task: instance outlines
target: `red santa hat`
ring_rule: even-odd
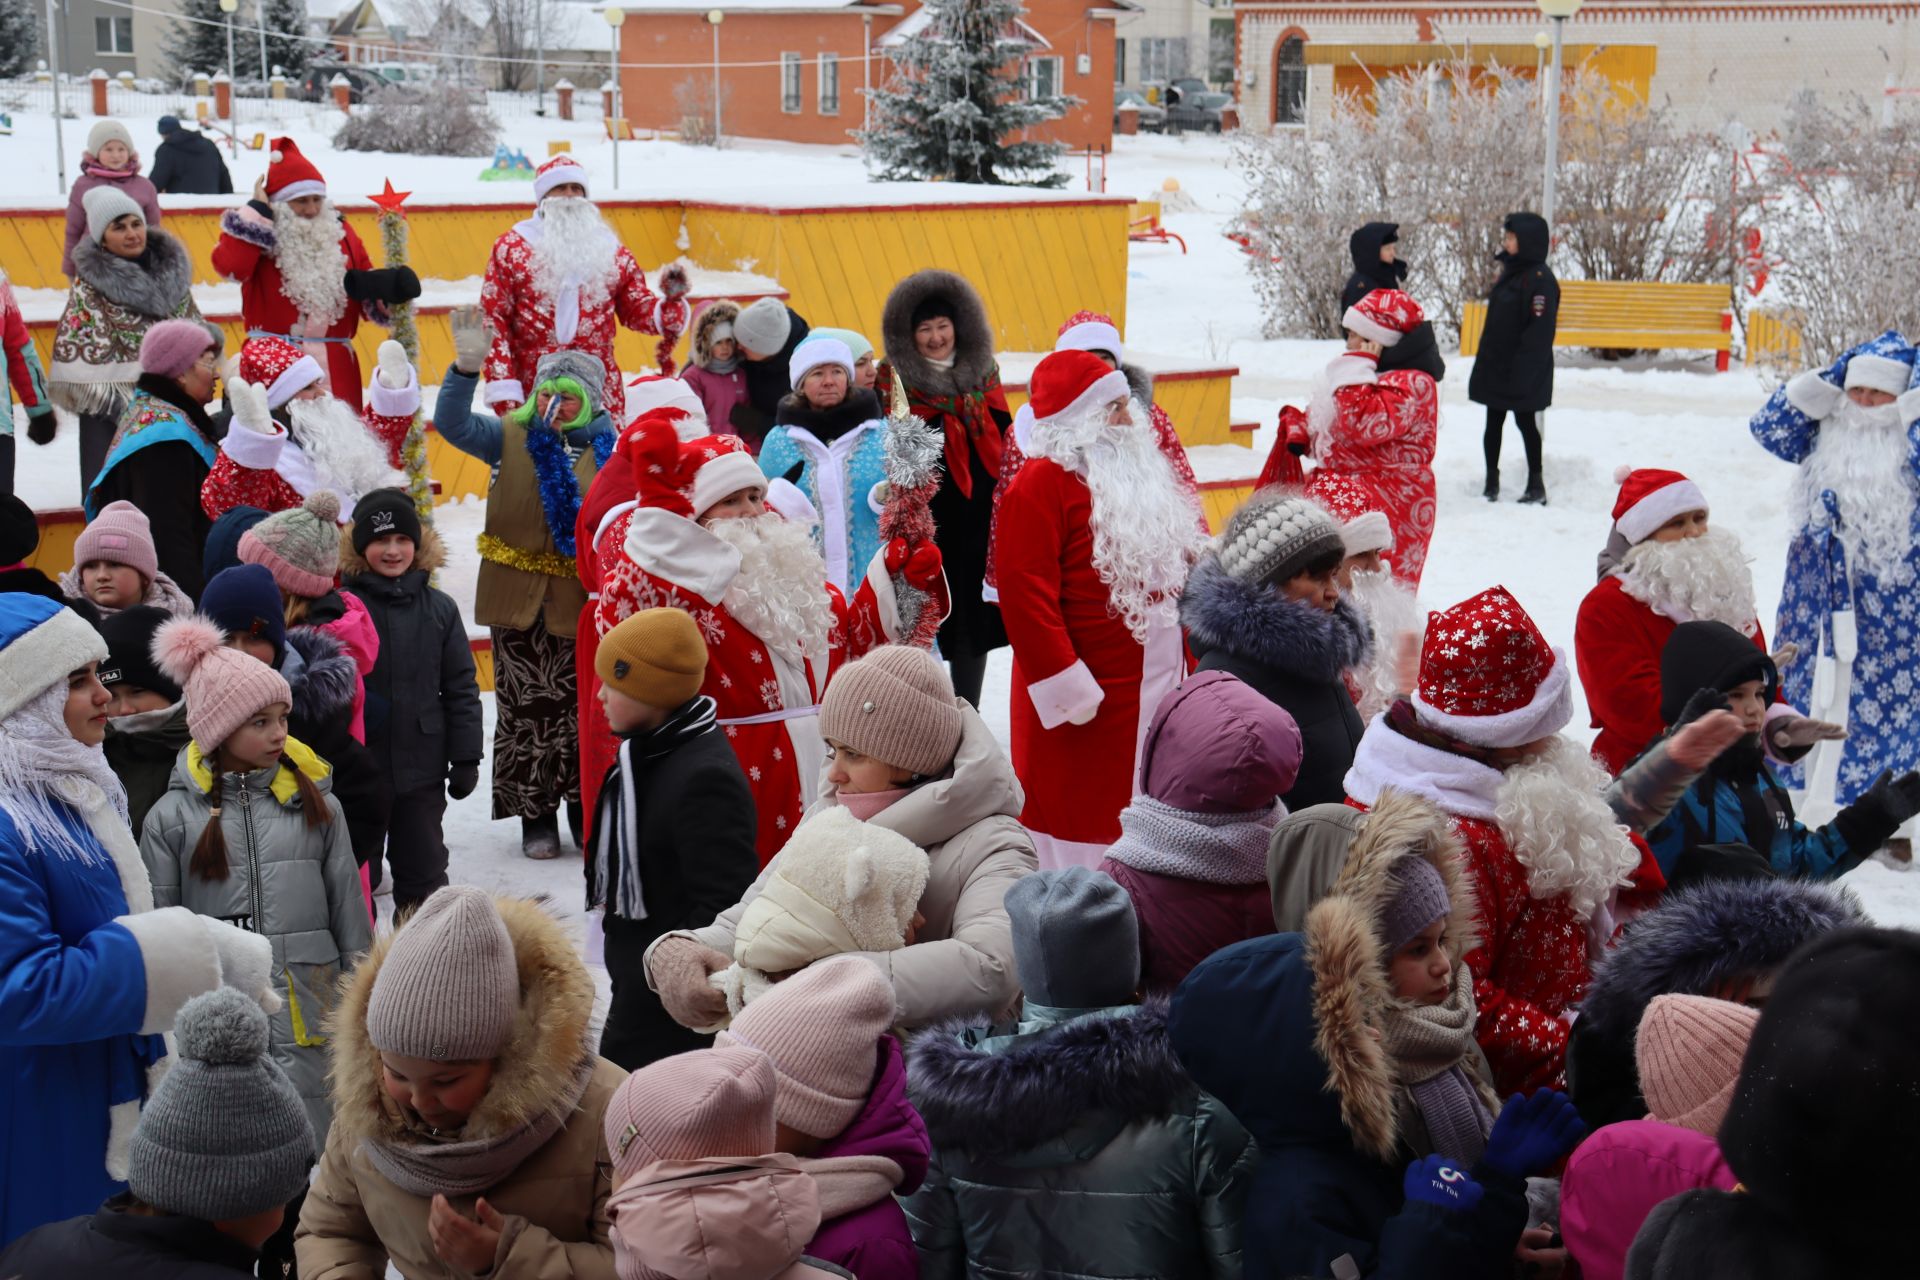
[[[690,385],[675,376],[647,375],[628,380],[625,400],[629,426],[658,409],[670,409],[679,411],[675,426],[683,442],[709,433],[704,403]]]
[[[534,191],[536,203],[542,200],[557,186],[570,183],[579,184],[584,189],[589,189],[587,172],[571,154],[561,153],[548,160],[537,169],[534,181]]]
[[[1518,747],[1559,732],[1572,718],[1569,666],[1564,654],[1550,646],[1527,613],[1503,586],[1495,586],[1445,611],[1429,614],[1413,705],[1422,724],[1468,744],[1486,748]]]
[[[319,170],[301,152],[292,138],[282,136],[272,140],[265,189],[269,202],[284,202],[312,195],[325,196],[327,189]]]
[[[635,496],[640,507],[661,509],[691,519],[695,514],[679,482],[681,444],[676,431],[676,416],[671,410],[646,414],[625,431],[615,447],[628,461],[635,484]]]
[[[1360,487],[1344,477],[1330,475],[1316,480],[1308,494],[1340,522],[1343,543],[1348,556],[1372,552],[1388,552],[1394,548],[1393,530],[1387,515],[1374,504]]]
[[[1075,313],[1059,329],[1054,351],[1075,350],[1105,352],[1118,361],[1124,360],[1123,343],[1117,326],[1108,315],[1083,309]]]
[[[1676,471],[1648,468],[1622,468],[1614,473],[1620,488],[1612,513],[1615,526],[1628,544],[1639,544],[1670,520],[1687,512],[1707,510],[1709,505],[1703,493],[1696,484],[1683,474]]]
[[[1054,418],[1078,416],[1093,408],[1130,394],[1130,387],[1124,374],[1096,356],[1080,350],[1064,350],[1049,354],[1039,362],[1030,378],[1030,404],[1037,423]]]
[[[240,380],[266,387],[268,407],[277,410],[299,393],[327,376],[316,360],[294,344],[276,337],[249,338],[243,345],[239,355],[238,373]]]
[[[679,458],[679,477],[682,490],[688,495],[696,519],[733,493],[751,487],[767,488],[768,482],[745,441],[735,435],[710,435],[682,444]]]
[[[1418,303],[1408,294],[1400,290],[1378,289],[1371,292],[1345,311],[1342,322],[1344,328],[1385,347],[1394,346],[1409,331],[1424,321],[1424,314]]]

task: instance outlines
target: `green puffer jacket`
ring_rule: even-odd
[[[917,1036],[909,1050],[908,1089],[934,1144],[933,1164],[920,1190],[903,1202],[920,1257],[922,1280],[1155,1277],[1159,1280],[1236,1280],[1242,1275],[1240,1220],[1258,1154],[1247,1134],[1226,1108],[1196,1088],[1170,1049],[1164,998],[1140,1006],[1093,1011],[1029,1009],[1010,1035],[950,1023]]]

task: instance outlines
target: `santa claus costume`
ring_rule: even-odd
[[[1344,477],[1328,476],[1312,495],[1339,522],[1347,560],[1341,571],[1341,589],[1365,619],[1372,642],[1369,656],[1348,670],[1349,687],[1363,721],[1369,721],[1405,692],[1395,659],[1405,636],[1422,636],[1426,620],[1414,592],[1394,578],[1386,559],[1395,547],[1392,526],[1376,497]]]
[[[1021,820],[1032,834],[1042,868],[1096,864],[1121,833],[1119,815],[1133,794],[1140,745],[1160,700],[1184,677],[1188,665],[1176,613],[1178,594],[1201,543],[1194,504],[1160,451],[1124,373],[1086,351],[1055,352],[1042,360],[1032,376],[1033,452],[1008,489],[1001,507],[998,576],[1002,613],[1014,653],[1010,755],[1027,797]]]
[[[641,609],[682,608],[699,624],[709,653],[702,693],[714,699],[720,724],[746,773],[757,811],[756,847],[762,866],[783,846],[815,789],[825,759],[818,723],[818,702],[835,667],[904,634],[895,606],[893,572],[915,558],[932,572],[911,584],[938,590],[938,559],[931,548],[888,547],[875,557],[851,603],[832,585],[808,525],[773,513],[717,516],[711,508],[745,490],[764,493],[766,482],[745,442],[734,436],[710,436],[682,444],[668,415],[654,413],[629,430],[620,443],[636,480],[636,504],[605,525],[596,550],[605,571],[595,618],[600,635]]]
[[[558,349],[575,349],[594,355],[606,370],[605,403],[615,422],[624,421],[624,384],[614,356],[614,337],[619,326],[660,337],[656,355],[662,373],[674,372],[673,348],[689,319],[685,267],[671,263],[660,272],[661,295],[654,292],[634,258],[586,195],[552,194],[564,184],[589,189],[588,174],[573,157],[562,153],[541,166],[534,179],[535,212],[496,240],[486,270],[481,301],[493,339],[483,370],[487,403],[510,410],[528,398],[539,359]]]
[[[1348,350],[1331,362],[1317,379],[1306,419],[1311,456],[1317,465],[1306,481],[1309,495],[1338,478],[1360,487],[1388,517],[1393,533],[1393,550],[1385,557],[1396,578],[1417,590],[1434,528],[1437,505],[1432,467],[1438,426],[1438,392],[1433,377],[1419,368],[1379,372],[1377,355],[1361,350]],[[1416,300],[1398,290],[1375,290],[1346,312],[1342,324],[1351,334],[1389,348],[1425,319]]]
[[[1476,901],[1478,947],[1463,958],[1474,976],[1478,1042],[1487,1054],[1499,1094],[1563,1084],[1569,1017],[1587,990],[1594,963],[1626,916],[1652,905],[1665,883],[1645,843],[1617,823],[1603,796],[1606,775],[1581,747],[1558,734],[1572,718],[1569,663],[1564,654],[1549,647],[1528,614],[1504,587],[1494,587],[1429,619],[1415,692],[1370,723],[1348,776],[1349,804],[1369,809],[1389,787],[1411,791],[1448,813],[1467,847]]]
[[[300,343],[325,369],[335,397],[358,409],[364,383],[353,341],[362,317],[385,326],[390,302],[418,296],[418,280],[409,268],[375,271],[358,235],[326,198],[327,189],[320,173],[289,137],[273,139],[264,186],[266,201],[256,200],[222,214],[220,236],[211,254],[212,266],[223,278],[241,283],[242,317],[250,338],[275,337]],[[319,196],[320,208],[309,216],[295,211],[292,201]]]
[[[228,386],[234,417],[200,492],[202,510],[214,521],[237,506],[251,506],[273,513],[300,507],[309,495],[325,490],[338,494],[342,513],[350,512],[360,496],[374,489],[405,484],[405,477],[397,472],[398,450],[420,404],[419,379],[396,342],[382,343],[379,369],[368,392],[370,407],[363,415],[357,408],[358,392],[350,403],[326,393],[326,374],[317,360],[297,346],[277,337],[250,338],[240,350],[236,382]]]
[[[1732,532],[1707,524],[1708,502],[1699,487],[1682,473],[1644,467],[1616,473],[1620,488],[1613,510],[1613,526],[1599,562],[1599,583],[1583,598],[1575,623],[1575,658],[1594,728],[1600,730],[1591,751],[1616,776],[1662,732],[1660,662],[1662,651],[1678,624],[1690,621],[1720,621],[1741,631],[1764,653],[1767,642],[1757,618],[1749,558]],[[1657,537],[1668,523],[1698,513],[1670,538]]]

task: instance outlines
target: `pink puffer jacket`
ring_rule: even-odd
[[[1627,1121],[1603,1127],[1586,1140],[1571,1156],[1561,1183],[1561,1230],[1568,1252],[1579,1265],[1582,1280],[1622,1280],[1627,1252],[1652,1209],[1675,1195],[1697,1188],[1730,1189],[1737,1181],[1714,1139],[1698,1132],[1648,1119]]]

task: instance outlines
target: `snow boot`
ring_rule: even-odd
[[[1500,494],[1499,476],[1497,471],[1488,471],[1483,490],[1483,497],[1490,502],[1497,502]]]
[[[1542,479],[1537,472],[1529,476],[1525,490],[1517,501],[1522,504],[1547,506],[1547,496]]]
[[[556,813],[549,813],[538,818],[523,818],[521,822],[523,855],[532,860],[553,860],[562,852],[560,843]]]
[[[583,835],[584,827],[584,811],[582,801],[576,798],[569,798],[566,803],[569,832],[576,848],[584,852],[585,846]]]

